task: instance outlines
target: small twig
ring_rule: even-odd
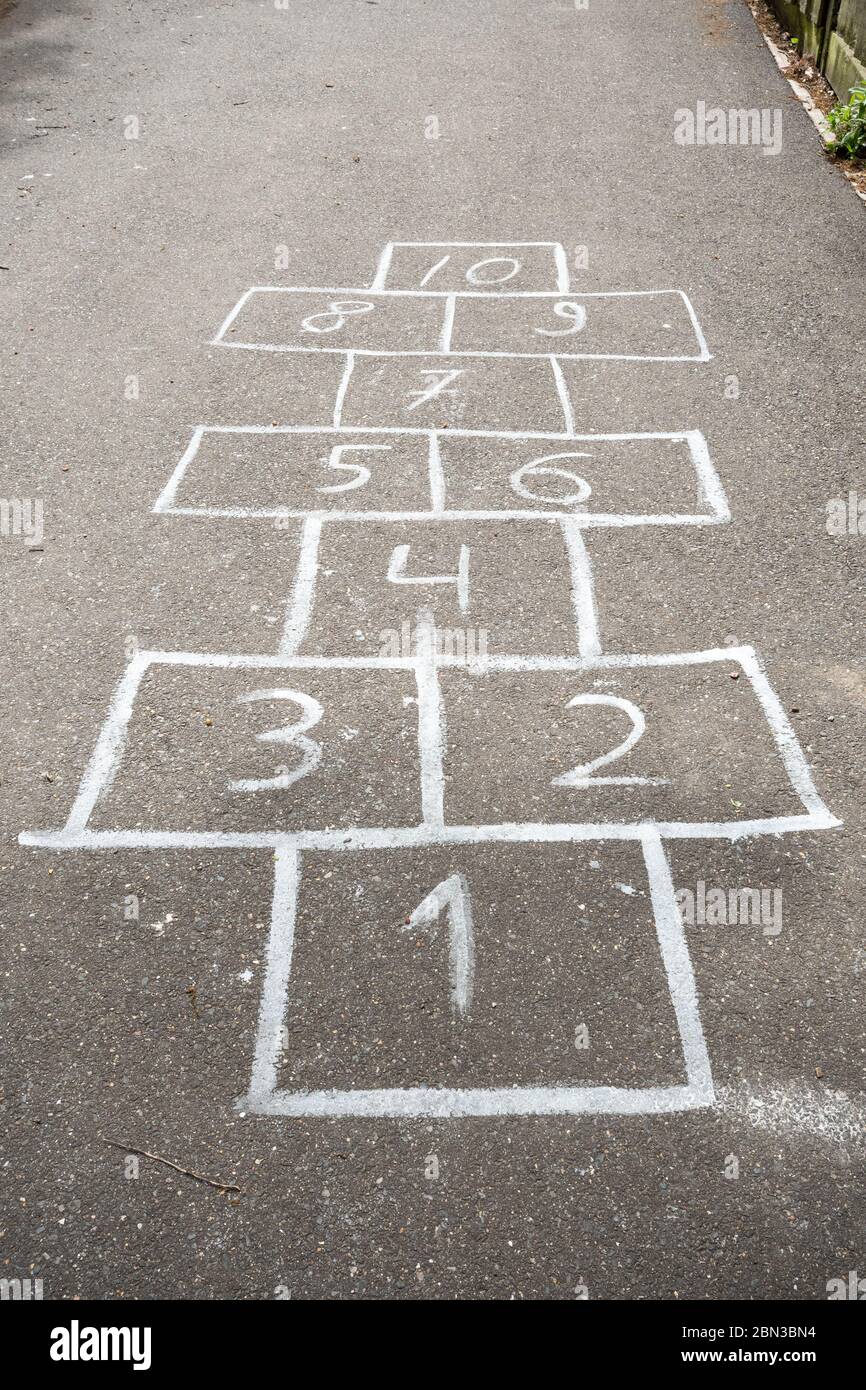
[[[225,1192],[233,1191],[241,1194],[242,1190],[238,1185],[215,1180],[179,1165],[168,1159],[157,1154],[112,1140],[103,1138],[102,1142],[130,1153],[140,1155],[167,1166],[180,1173]]]

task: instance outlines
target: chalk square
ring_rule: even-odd
[[[682,1047],[654,925],[653,908],[641,846],[635,844],[550,847],[487,845],[345,854],[304,854],[300,880],[277,1087],[307,1091],[330,1088],[636,1085],[655,1086],[686,1084]],[[457,883],[467,949],[463,963],[453,962],[455,920],[447,909],[415,911],[442,883]]]
[[[419,609],[428,611],[434,624],[436,641],[443,654],[466,660],[489,654],[578,656],[579,640],[570,555],[558,524],[530,520],[518,526],[458,519],[445,522],[433,517],[425,519],[378,518],[361,523],[332,520],[322,527],[317,553],[315,586],[298,650],[309,655],[409,658],[417,649]]]
[[[312,830],[333,831],[361,824],[388,826],[417,824],[421,817],[417,687],[413,671],[261,658],[151,654],[135,659],[104,729],[71,817],[91,830],[120,830],[142,838],[150,832],[262,836]]]
[[[391,242],[385,247],[379,260],[373,282],[376,289],[408,290],[427,289],[435,291],[484,293],[499,290],[506,286],[513,291],[531,292],[564,290],[568,289],[568,270],[565,250],[559,242]]]
[[[618,358],[640,360],[703,361],[708,355],[704,338],[689,300],[680,290],[603,293],[576,293],[530,297],[502,294],[459,297],[455,304],[449,344],[451,353],[492,352],[523,354],[555,354],[563,358]]]
[[[328,1118],[328,1116],[461,1118],[505,1115],[647,1114],[674,1112],[713,1104],[713,1086],[695,981],[669,866],[657,832],[645,827],[639,837],[643,863],[594,843],[541,853],[486,841],[466,854],[466,844],[447,849],[435,843],[419,855],[365,855],[354,868],[350,850],[325,871],[322,855],[304,855],[287,843],[278,846],[265,978],[249,1090],[237,1106],[255,1113]],[[324,874],[344,895],[351,933],[320,930],[315,905],[306,903],[305,866],[311,863],[314,882]],[[605,1073],[628,1084],[573,1084]],[[638,1077],[672,1076],[671,1084],[631,1084]],[[359,1011],[356,969],[367,976]],[[317,1053],[329,1052],[323,1068]]]
[[[787,828],[799,818],[826,823],[827,815],[791,725],[750,647],[709,652],[643,657],[604,657],[577,662],[504,662],[444,669],[439,676],[448,746],[444,760],[445,816],[448,823],[585,823],[619,828],[650,823],[689,833],[720,834],[740,825],[742,832]]]
[[[438,350],[445,326],[447,305],[442,297],[422,292],[400,295],[353,288],[327,287],[261,287],[248,290],[214,339],[215,343],[239,348],[291,352],[409,352],[420,354]]]
[[[430,510],[430,442],[425,434],[379,435],[312,427],[283,429],[262,427],[246,429],[198,429],[156,504],[157,512],[243,517],[363,516],[379,512],[426,512]]]
[[[439,448],[443,478],[443,496],[445,511],[498,512],[515,516],[542,515],[578,517],[584,525],[711,524],[729,520],[728,503],[700,431],[663,434],[586,435],[567,438],[440,435]]]
[[[547,359],[525,360],[492,357],[464,358],[420,356],[388,358],[356,357],[342,394],[340,423],[346,427],[500,430],[561,432],[570,428],[570,408],[564,400],[556,371]]]

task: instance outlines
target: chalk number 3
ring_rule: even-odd
[[[291,745],[301,753],[301,760],[294,769],[278,768],[274,776],[266,778],[229,779],[228,786],[231,791],[250,793],[265,790],[284,790],[314,770],[321,761],[322,749],[320,744],[306,736],[307,731],[315,726],[323,716],[324,710],[318,701],[302,692],[285,688],[256,689],[238,698],[238,703],[285,700],[298,705],[302,716],[294,722],[255,734],[256,739],[261,742]]]

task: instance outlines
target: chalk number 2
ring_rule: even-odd
[[[666,785],[670,779],[638,776],[628,776],[594,775],[598,769],[607,766],[623,757],[633,749],[645,732],[646,722],[643,713],[632,701],[613,695],[588,693],[576,696],[568,702],[568,708],[587,706],[606,706],[621,710],[630,719],[631,727],[626,738],[608,751],[587,762],[578,765],[552,779],[551,785],[575,788],[585,788],[600,785]]]

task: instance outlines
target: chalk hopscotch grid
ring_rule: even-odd
[[[21,833],[20,843],[56,849],[269,848],[275,856],[274,890],[266,972],[249,1093],[238,1105],[272,1115],[439,1117],[600,1113],[643,1114],[711,1106],[714,1096],[708,1053],[700,1021],[694,976],[663,840],[704,837],[737,840],[759,834],[840,826],[819,797],[798,739],[751,646],[657,655],[603,655],[590,560],[581,533],[585,527],[649,524],[710,525],[731,520],[728,503],[701,432],[579,435],[560,361],[584,357],[663,361],[706,361],[711,357],[694,309],[684,291],[571,292],[564,247],[554,242],[391,242],[381,253],[369,294],[431,297],[445,301],[438,353],[336,348],[346,358],[330,426],[198,426],[153,510],[168,515],[302,517],[299,559],[277,654],[258,655],[147,651],[133,656],[117,688],[64,829]],[[543,1086],[475,1089],[426,1088],[289,1092],[277,1089],[280,1027],[288,994],[302,855],[305,850],[350,851],[501,842],[550,844],[616,840],[640,842],[643,851],[658,942],[681,1041],[686,1085],[644,1088]],[[749,680],[803,814],[724,822],[509,823],[485,825],[447,825],[444,818],[444,725],[438,677],[440,669],[463,666],[477,673],[551,671],[576,672],[646,666],[685,666],[711,661],[738,662]],[[119,769],[139,687],[148,669],[158,663],[236,669],[352,669],[413,670],[418,692],[418,738],[421,821],[417,826],[272,833],[92,830],[88,822],[99,799],[107,794]],[[312,615],[322,526],[327,520],[428,519],[547,520],[559,525],[568,551],[579,657],[469,657],[437,652],[432,615],[425,609],[417,616],[422,639],[414,657],[327,657],[298,655]],[[655,439],[687,443],[705,512],[641,515],[522,510],[463,511],[446,509],[440,437],[570,441]],[[177,506],[177,492],[207,433],[427,436],[430,510],[401,512],[308,511]],[[429,357],[446,356],[548,358],[563,416],[565,433],[359,427],[343,427],[341,413],[357,356]],[[697,356],[643,357],[635,354],[450,352],[456,302],[462,298],[557,299],[565,293],[578,300],[670,294],[682,298],[700,351]],[[499,249],[540,246],[551,251],[557,291],[387,289],[394,253],[400,247]],[[357,293],[353,290],[263,286],[246,290],[222,324],[213,342],[252,350],[309,351],[278,345],[222,342],[253,293]]]

